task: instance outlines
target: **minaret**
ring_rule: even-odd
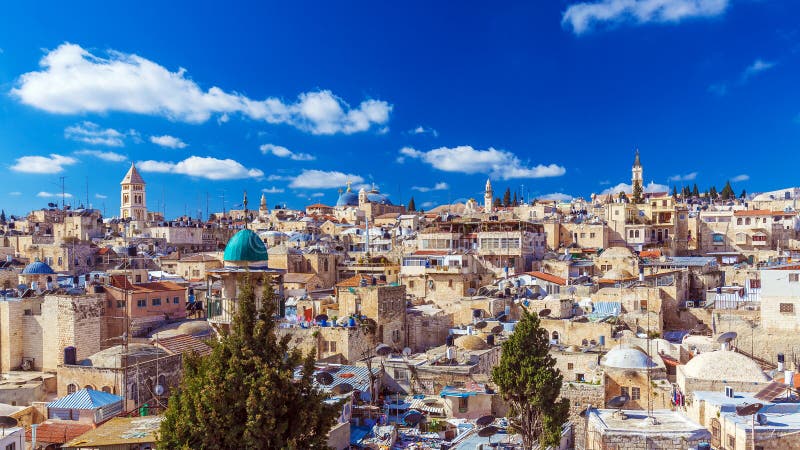
[[[638,182],[641,187],[644,188],[643,177],[643,169],[640,160],[639,150],[637,148],[636,150],[634,163],[632,169],[632,181],[631,186],[633,186]]]
[[[490,179],[487,178],[485,189],[484,204],[484,211],[488,213],[492,211],[493,203],[493,192],[491,184]]]
[[[268,214],[268,209],[266,200],[265,193],[262,193],[262,196],[260,202],[259,213],[260,215],[264,215]]]
[[[132,163],[129,170],[121,182],[121,198],[120,217],[124,219],[129,218],[136,221],[143,221],[147,220],[146,198],[145,182],[137,170],[134,164]]]

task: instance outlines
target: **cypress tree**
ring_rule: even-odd
[[[313,386],[314,354],[302,355],[299,350],[290,348],[291,334],[279,339],[275,333],[275,297],[270,283],[265,279],[261,310],[257,311],[253,283],[248,274],[240,283],[238,299],[238,310],[228,333],[223,333],[219,342],[213,343],[213,353],[204,357],[189,354],[184,361],[184,374],[180,387],[170,398],[160,430],[158,448],[166,449],[284,448],[288,449],[327,448],[327,434],[338,416],[340,405],[325,403],[326,395]],[[295,380],[294,371],[300,368],[300,377]]]
[[[503,206],[507,207],[511,206],[511,195],[510,188],[507,188],[504,194],[503,199]]]
[[[720,193],[721,198],[724,200],[730,200],[735,198],[735,194],[731,186],[730,181],[726,181],[726,183],[724,187]]]
[[[408,211],[412,212],[416,211],[416,207],[414,197],[412,196],[408,204]]]
[[[643,189],[641,183],[637,180],[632,187],[632,203],[638,204],[642,203],[643,199]]]
[[[692,190],[691,195],[696,198],[700,196],[699,190],[696,183],[695,185],[694,183]]]
[[[556,361],[549,353],[550,344],[548,331],[540,326],[540,320],[536,314],[524,310],[521,318],[508,340],[502,344],[502,351],[499,363],[492,370],[492,379],[511,408],[508,415],[513,431],[521,434],[523,439],[523,449],[530,450],[538,443],[540,448],[559,445],[561,434],[561,427],[568,419],[569,401],[566,399],[558,400],[564,377],[555,366]]]
[[[743,189],[740,195],[740,197],[742,200],[746,199],[747,195],[745,190]]]
[[[672,194],[673,199],[677,199],[678,195],[677,187],[673,185]]]
[[[515,191],[513,195],[512,206],[516,206],[515,207],[519,205],[518,197],[516,192]]]
[[[4,209],[2,210],[0,210],[0,224],[5,224],[7,220],[6,215]]]

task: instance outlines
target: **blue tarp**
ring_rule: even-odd
[[[587,316],[592,320],[599,320],[603,319],[607,317],[616,316],[620,315],[621,311],[621,302],[593,302],[593,311]]]

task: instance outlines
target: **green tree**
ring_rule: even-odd
[[[513,195],[512,206],[519,206],[519,202],[518,199],[517,194],[515,191]]]
[[[500,198],[495,198],[493,203],[493,207],[495,208],[499,208],[503,206]]]
[[[521,434],[523,441],[523,449],[530,450],[538,443],[540,447],[557,446],[560,441],[561,427],[568,419],[569,399],[558,400],[563,380],[563,376],[555,366],[556,361],[549,353],[550,345],[548,331],[541,327],[539,316],[524,310],[521,318],[508,340],[502,344],[502,351],[499,363],[492,369],[492,379],[509,405],[509,418],[513,431]]]
[[[643,202],[643,189],[641,184],[638,180],[633,183],[632,189],[632,203],[639,204]]]
[[[0,210],[0,224],[5,224],[7,220],[6,215],[4,209],[2,210]]]
[[[692,195],[691,190],[692,189],[687,186],[682,187],[681,196],[685,199],[691,196]]]
[[[412,212],[416,211],[416,207],[414,197],[412,196],[408,204],[408,211]]]
[[[724,200],[730,200],[735,198],[735,194],[731,186],[730,181],[726,181],[726,183],[724,187],[720,193],[721,198]]]
[[[719,196],[716,188],[714,187],[716,186],[711,186],[708,191],[708,197],[712,200],[716,200]]]
[[[678,194],[677,187],[673,185],[672,194],[673,199],[677,199],[678,198]]]
[[[700,195],[699,190],[696,183],[695,185],[694,183],[692,190],[691,195],[696,198],[698,198]]]
[[[511,195],[510,188],[507,188],[504,194],[503,199],[503,206],[507,207],[511,206]]]
[[[295,449],[327,448],[327,433],[334,424],[341,405],[325,403],[327,396],[313,386],[314,354],[302,355],[299,350],[290,348],[290,334],[279,339],[275,333],[275,297],[270,283],[265,279],[261,309],[257,310],[253,282],[248,274],[239,285],[238,308],[229,332],[222,334],[219,342],[214,343],[212,353],[205,357],[190,355],[185,358],[183,379],[180,386],[170,399],[160,430],[158,447],[162,449],[189,449],[268,448]],[[300,377],[296,379],[293,372],[299,368]]]

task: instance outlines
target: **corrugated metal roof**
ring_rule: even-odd
[[[109,393],[88,389],[83,389],[74,393],[61,398],[47,404],[47,408],[64,409],[95,410],[104,406],[123,401],[123,397]]]

